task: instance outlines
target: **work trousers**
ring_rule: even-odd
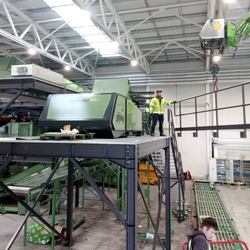
[[[154,112],[152,119],[151,133],[154,133],[155,131],[155,127],[157,123],[158,120],[159,122],[159,130],[160,134],[163,134],[163,126],[164,118],[164,114],[155,114]]]

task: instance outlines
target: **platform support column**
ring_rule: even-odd
[[[73,198],[74,176],[74,166],[71,161],[69,161],[68,166],[68,181],[67,186],[68,184],[67,195],[67,217],[66,224],[67,222],[66,231],[66,237],[68,241],[67,245],[69,246],[73,245],[73,239],[72,234],[73,228],[72,230],[73,220]]]
[[[166,235],[166,241],[165,246],[167,250],[171,250],[171,210],[170,185],[171,187],[170,178],[170,147],[168,146],[164,149],[165,153],[165,172],[166,170],[165,177],[165,209],[166,227],[166,231],[165,229]],[[168,140],[168,144],[169,146],[169,141]],[[169,140],[169,138],[166,139]]]
[[[135,151],[135,147],[133,146],[126,146],[126,158],[127,180],[127,212],[126,233],[126,250],[136,250],[137,248],[136,244],[137,240],[137,156],[136,154],[134,159],[131,159],[131,157]]]

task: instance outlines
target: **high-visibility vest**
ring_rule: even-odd
[[[163,98],[159,98],[156,97],[152,98],[152,99],[150,103],[150,113],[163,114],[165,110],[165,105],[169,105],[173,103],[173,101],[167,101],[167,100]]]

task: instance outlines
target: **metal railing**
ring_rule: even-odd
[[[215,241],[207,242],[211,245],[226,245],[225,248],[221,247],[220,249],[239,249],[237,248],[228,248],[228,246],[232,246],[236,244],[238,245],[239,244],[243,245],[245,248],[245,250],[249,250],[248,246],[247,245],[244,241],[240,240],[227,240],[223,241]],[[188,242],[185,242],[182,246],[182,250],[186,250],[187,248]]]
[[[250,128],[250,123],[247,123],[247,116],[246,107],[250,106],[250,102],[246,103],[246,87],[250,88],[250,82],[247,82],[234,86],[229,87],[213,92],[203,94],[188,98],[178,101],[178,103],[174,105],[174,115],[179,118],[179,127],[174,130],[179,131],[178,136],[182,136],[182,131],[195,131],[192,136],[197,137],[198,135],[198,131],[205,130],[215,130],[213,137],[219,137],[219,130],[224,130],[229,129],[227,130],[237,129],[244,130],[240,132],[240,138],[246,138],[247,134],[246,130]],[[235,124],[221,124],[219,120],[219,112],[222,111],[236,109],[236,108],[240,109],[240,113],[242,114],[242,122]],[[219,107],[219,94],[223,92],[223,93],[227,93],[231,90],[235,91],[240,90],[241,94],[240,104],[235,105],[231,105]],[[213,96],[214,100],[214,108],[211,108],[202,110],[198,110],[198,103],[199,105],[198,99],[203,98],[203,102],[205,103],[204,99],[208,96]],[[198,121],[198,115],[203,114],[208,114],[213,115],[213,125],[200,125]],[[183,116],[194,116],[194,126],[183,126]],[[183,106],[185,103],[193,101],[193,111],[189,112],[183,112]]]
[[[181,154],[178,149],[177,138],[176,138],[174,122],[172,110],[168,109],[168,116],[169,130],[169,134],[171,141],[171,145],[174,162],[175,167],[176,171],[176,182],[170,187],[172,188],[173,186],[178,185],[178,201],[179,207],[177,217],[179,222],[184,221],[185,219],[185,181],[183,169]]]

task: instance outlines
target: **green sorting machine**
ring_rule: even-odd
[[[140,135],[142,131],[142,113],[129,97],[129,81],[126,79],[120,79],[116,80],[99,80],[95,81],[92,93],[70,94],[55,94],[49,96],[46,103],[39,120],[39,125],[43,133],[54,132],[60,132],[64,125],[71,125],[71,129],[76,128],[82,133],[86,131],[89,133],[95,133],[94,138],[117,138],[126,136],[131,132],[136,135]]]

